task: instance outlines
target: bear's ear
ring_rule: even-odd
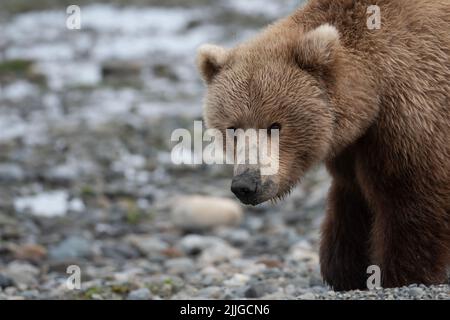
[[[197,59],[197,65],[200,73],[202,77],[206,83],[210,83],[214,78],[220,71],[224,65],[226,61],[228,56],[228,52],[225,48],[210,44],[206,44],[201,46],[198,50]]]
[[[335,60],[337,56],[337,48],[340,46],[339,33],[335,27],[328,24],[324,24],[311,31],[307,32],[301,40],[299,47],[297,49],[297,62],[302,68],[315,70],[329,67]]]

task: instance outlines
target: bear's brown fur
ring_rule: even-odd
[[[203,46],[199,51],[198,62],[200,71],[209,87],[204,107],[207,126],[224,130],[229,127],[250,128],[267,128],[273,123],[280,123],[280,171],[273,179],[279,188],[272,198],[282,197],[295,185],[306,170],[319,161],[324,161],[333,178],[320,249],[321,270],[325,281],[337,290],[361,289],[366,287],[367,267],[373,263],[381,267],[383,287],[401,286],[413,283],[434,284],[447,282],[446,269],[450,261],[450,0],[311,0],[304,8],[270,26],[255,38],[230,50],[211,45]],[[381,8],[382,29],[370,31],[367,25],[367,7],[377,5]],[[261,197],[257,202],[269,200]]]

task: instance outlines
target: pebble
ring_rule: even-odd
[[[199,235],[195,234],[191,234],[184,237],[180,240],[178,245],[182,251],[188,254],[197,254],[209,247],[221,245],[225,244],[224,240],[220,238],[216,237]]]
[[[415,288],[410,288],[409,291],[410,295],[415,298],[418,299],[422,298],[422,297],[425,293],[425,292],[422,288],[418,287],[413,287]]]
[[[81,237],[76,236],[72,236],[67,238],[60,243],[56,246],[50,249],[49,254],[50,258],[54,260],[68,260],[76,258],[81,258],[90,256],[92,253],[92,243],[86,239]]]
[[[221,299],[222,296],[224,291],[223,288],[222,288],[218,286],[210,286],[204,288],[199,291],[198,296],[202,298],[217,299]]]
[[[74,181],[78,178],[79,174],[78,170],[77,169],[74,165],[67,164],[63,164],[55,167],[50,168],[45,174],[45,178],[49,181],[57,183],[70,183]]]
[[[162,254],[163,251],[168,249],[169,245],[165,242],[153,236],[143,236],[131,235],[124,240],[129,243],[139,250],[143,254],[149,256],[158,255]]]
[[[266,284],[262,282],[258,282],[258,283],[251,285],[245,292],[245,297],[254,299],[259,298],[267,294],[271,294],[274,290]]]
[[[299,300],[315,300],[316,298],[315,294],[310,292],[303,294],[298,297]]]
[[[165,268],[168,273],[173,274],[182,274],[195,272],[196,268],[195,264],[194,263],[191,259],[187,258],[178,258],[174,259],[166,260],[165,264]]]
[[[171,217],[174,224],[181,229],[190,230],[210,229],[216,227],[233,225],[237,225],[241,222],[243,215],[242,209],[236,201],[226,198],[199,196],[184,196],[176,199],[172,205],[171,210]]]
[[[38,284],[39,269],[30,264],[24,262],[14,261],[9,264],[4,272],[7,278],[12,279],[17,286],[23,285],[28,286],[32,286]]]
[[[218,233],[220,237],[224,238],[232,244],[236,246],[241,246],[246,244],[250,240],[251,236],[249,232],[247,230],[243,229],[227,229],[229,228],[222,230]]]
[[[199,261],[202,265],[208,265],[223,262],[230,261],[239,258],[241,255],[241,251],[225,243],[218,243],[215,245],[207,248],[202,252],[200,256]]]
[[[22,182],[25,178],[25,173],[24,171],[19,165],[11,163],[2,163],[4,164],[0,164],[0,183],[13,183]]]
[[[4,274],[0,273],[0,289],[4,289],[8,287],[10,287],[14,285],[14,281],[9,277],[5,276]]]
[[[16,259],[23,260],[27,260],[31,261],[38,262],[44,259],[47,255],[47,249],[44,247],[38,244],[24,244],[26,245],[19,246],[13,249],[14,253]]]
[[[290,260],[299,261],[303,261],[308,262],[314,265],[318,265],[319,261],[319,257],[317,252],[312,249],[310,243],[305,240],[302,240],[292,246],[289,253],[288,254],[288,259]]]
[[[224,281],[224,285],[228,287],[239,287],[244,285],[247,284],[250,279],[251,278],[247,275],[243,274],[235,274],[229,279]]]
[[[127,300],[147,300],[151,299],[151,293],[149,289],[145,288],[141,288],[130,292],[127,297]]]

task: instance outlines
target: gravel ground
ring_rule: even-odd
[[[176,128],[192,129],[194,120],[201,118],[201,101],[203,87],[194,67],[195,50],[200,43],[213,42],[231,45],[253,34],[262,26],[293,9],[299,1],[270,1],[262,7],[258,1],[155,1],[128,1],[125,8],[122,2],[82,5],[82,31],[65,30],[65,11],[54,1],[33,1],[33,7],[27,2],[9,0],[1,3],[0,28],[0,166],[0,299],[450,299],[449,286],[424,287],[420,286],[371,291],[333,292],[322,283],[318,263],[318,231],[323,215],[330,178],[322,167],[314,169],[285,201],[252,208],[238,206],[230,192],[230,167],[176,166],[170,161],[171,133]],[[69,265],[81,272],[81,289],[67,287]]]

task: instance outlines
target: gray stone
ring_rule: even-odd
[[[167,243],[154,236],[139,236],[133,235],[126,238],[126,241],[135,247],[143,254],[148,256],[152,256],[161,254],[161,252],[169,247]]]
[[[57,245],[57,246],[50,249],[49,254],[50,258],[57,260],[64,260],[76,258],[81,258],[90,256],[92,253],[92,243],[89,241],[87,239],[75,236],[67,238]]]
[[[167,271],[168,272],[172,274],[181,274],[190,273],[195,271],[195,266],[192,260],[188,258],[177,258],[175,259],[171,259],[167,261],[166,260],[165,267]]]
[[[23,170],[19,165],[12,163],[2,163],[4,164],[0,164],[0,182],[8,183],[17,182],[22,182],[25,178],[25,174]]]
[[[259,298],[272,291],[265,283],[259,282],[248,287],[248,288],[245,292],[245,297],[248,298]]]
[[[298,297],[299,300],[314,300],[316,299],[316,295],[314,293],[310,292],[303,294]]]
[[[18,261],[14,261],[9,264],[4,272],[7,277],[13,280],[16,285],[19,286],[21,285],[30,286],[34,285],[38,283],[39,270],[31,264],[19,262]]]
[[[249,241],[251,237],[248,231],[244,229],[228,229],[219,233],[219,235],[227,240],[234,245],[238,246],[243,245],[244,245]]]
[[[236,201],[226,198],[198,196],[184,196],[175,199],[171,205],[171,218],[174,224],[181,229],[190,230],[195,230],[208,229],[223,226],[237,225],[241,222],[243,215],[242,209]]]
[[[74,181],[78,178],[79,174],[79,173],[76,167],[72,165],[68,164],[65,164],[50,168],[45,174],[45,178],[49,181],[57,183],[69,183]]]
[[[409,289],[409,293],[413,298],[418,299],[422,298],[425,293],[425,292],[422,288],[418,287],[413,287]]]
[[[196,254],[201,252],[209,247],[219,245],[217,244],[225,242],[221,239],[216,237],[206,236],[192,234],[184,237],[179,241],[179,246],[181,250],[188,254]]]
[[[206,287],[200,290],[198,294],[200,297],[214,299],[219,299],[223,296],[224,292],[224,289],[220,287],[216,286],[208,286],[210,287]]]
[[[130,292],[128,295],[127,300],[147,300],[151,299],[151,293],[149,289],[145,288],[141,288]]]
[[[14,286],[14,281],[10,278],[0,273],[0,288],[3,289],[7,288],[8,287]]]

